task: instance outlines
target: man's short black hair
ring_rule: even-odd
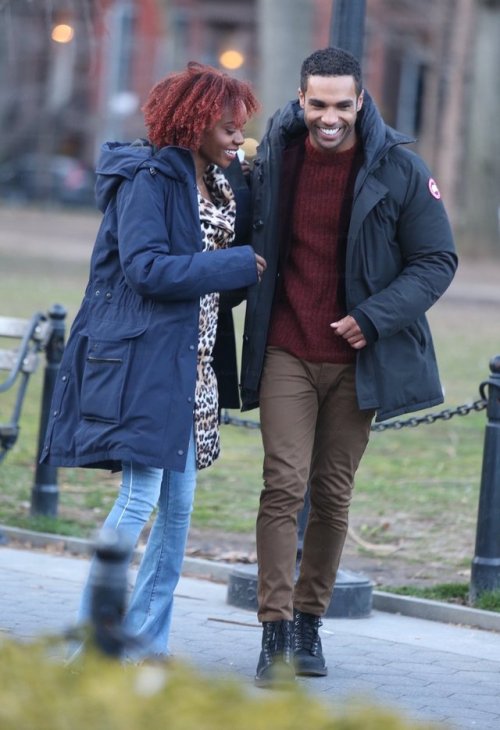
[[[302,64],[300,78],[300,87],[303,94],[306,90],[309,76],[315,75],[320,76],[354,76],[355,86],[357,97],[361,93],[362,87],[362,74],[360,64],[354,55],[343,49],[336,47],[328,47],[328,48],[317,50],[305,59]]]

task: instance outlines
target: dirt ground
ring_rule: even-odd
[[[65,211],[50,211],[9,208],[0,206],[0,255],[20,255],[47,260],[66,260],[70,262],[87,262],[101,217],[93,212],[70,213]],[[354,524],[346,542],[341,568],[368,576],[377,585],[422,585],[445,582],[469,581],[469,567],[460,557],[470,555],[470,535],[463,535],[458,525],[455,533],[442,536],[442,545],[436,545],[433,554],[423,562],[415,560],[411,550],[399,549],[387,552],[361,544],[358,525]],[[456,277],[446,296],[469,300],[472,307],[485,306],[490,318],[500,302],[500,255],[487,260],[462,260]],[[256,562],[254,535],[229,534],[221,531],[192,528],[188,548],[188,555],[233,562]],[[457,558],[452,565],[438,556],[454,550]]]
[[[376,549],[369,550],[360,547],[355,533],[350,532],[346,540],[340,567],[344,570],[368,577],[377,586],[408,586],[412,585],[422,587],[444,583],[460,583],[469,582],[470,569],[465,567],[458,569],[454,565],[435,558],[423,562],[410,557],[407,551],[395,551],[390,554],[378,553]],[[188,556],[234,563],[256,563],[255,539],[253,535],[231,534],[211,529],[200,530],[191,528],[187,551]],[[443,545],[443,549],[449,553],[450,547]]]

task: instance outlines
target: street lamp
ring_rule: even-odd
[[[61,23],[54,26],[52,30],[51,36],[52,40],[58,43],[65,44],[71,42],[74,36],[74,29],[70,24]]]
[[[219,57],[219,63],[225,68],[230,70],[234,70],[239,68],[244,64],[245,58],[243,54],[239,51],[235,49],[229,49],[221,53]]]

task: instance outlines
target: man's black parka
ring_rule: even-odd
[[[375,409],[380,420],[439,404],[443,397],[432,340],[425,313],[446,290],[453,278],[457,264],[452,232],[438,189],[422,159],[405,146],[413,141],[385,124],[369,95],[365,91],[364,104],[358,116],[357,129],[363,150],[364,162],[357,177],[347,243],[345,272],[346,312],[355,318],[369,345],[357,352],[356,381],[358,404],[361,409]],[[253,212],[253,248],[267,260],[267,269],[260,284],[249,289],[243,341],[241,388],[243,411],[256,407],[272,306],[280,270],[278,203],[283,149],[306,130],[299,102],[294,101],[275,113],[257,150],[252,182]]]

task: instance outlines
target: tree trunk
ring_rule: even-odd
[[[314,7],[313,3],[300,0],[257,0],[260,71],[259,70],[259,94],[262,104],[262,119],[264,124],[272,113],[289,100],[296,97],[299,84],[300,67],[304,58],[314,50],[311,46],[313,13]]]
[[[500,128],[498,121],[500,110],[500,100],[498,76],[500,65],[500,1],[477,2],[477,27],[475,47],[470,55],[473,70],[470,87],[463,106],[463,113],[468,115],[468,124],[465,172],[463,177],[464,195],[463,219],[459,223],[458,237],[462,250],[477,254],[500,254],[499,210],[500,206]]]

